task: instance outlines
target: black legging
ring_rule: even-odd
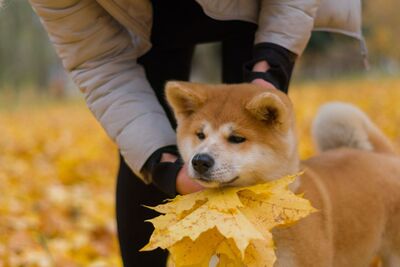
[[[251,23],[239,21],[218,21],[206,16],[199,5],[193,0],[153,0],[153,24],[151,40],[153,45],[151,50],[139,59],[139,63],[143,65],[148,79],[157,96],[159,101],[167,113],[169,120],[175,129],[176,125],[172,114],[167,106],[164,96],[164,83],[169,80],[189,80],[191,61],[195,45],[201,43],[222,41],[222,82],[227,83],[237,83],[242,82],[242,64],[251,59],[255,31],[257,26]],[[167,256],[167,252],[160,249],[149,252],[138,252],[148,241],[153,229],[152,225],[143,221],[158,215],[153,211],[145,208],[141,205],[156,206],[168,197],[152,185],[146,185],[137,177],[131,171],[121,157],[118,175],[116,195],[116,211],[119,242],[124,265],[128,267],[135,266],[152,267],[165,266]]]

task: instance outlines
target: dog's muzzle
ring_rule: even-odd
[[[191,161],[193,168],[198,174],[202,175],[204,174],[211,169],[214,165],[214,160],[211,156],[207,154],[202,153],[200,154],[196,154]]]

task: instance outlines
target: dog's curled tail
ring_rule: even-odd
[[[347,147],[364,150],[373,151],[380,153],[394,154],[395,152],[393,146],[389,140],[377,127],[369,118],[366,114],[356,107],[350,104],[339,102],[330,102],[320,107],[319,111],[312,125],[312,135],[319,151],[324,151],[341,147]]]

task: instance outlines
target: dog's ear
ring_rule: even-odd
[[[191,115],[203,105],[206,99],[206,95],[202,94],[198,87],[193,84],[186,82],[181,82],[171,81],[166,84],[166,96],[168,102],[172,108],[176,118],[179,119],[181,116],[186,117]]]
[[[264,122],[269,125],[286,128],[289,122],[288,119],[288,108],[280,98],[279,96],[273,93],[269,92],[264,92],[255,96],[247,103],[246,108],[251,114],[259,120]]]

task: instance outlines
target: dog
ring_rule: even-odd
[[[304,170],[303,174],[292,184],[291,190],[304,195],[318,211],[289,227],[277,228],[273,230],[277,257],[275,267],[368,267],[376,256],[380,257],[383,267],[400,267],[400,160],[389,141],[364,113],[352,105],[341,103],[331,103],[322,107],[313,125],[313,136],[319,150],[319,154],[301,163],[298,154],[294,113],[291,102],[287,95],[275,89],[268,89],[255,84],[211,85],[171,81],[166,84],[166,97],[178,122],[177,135],[178,145],[182,158],[188,165],[188,175],[205,187],[234,186],[246,186],[272,180]]]

